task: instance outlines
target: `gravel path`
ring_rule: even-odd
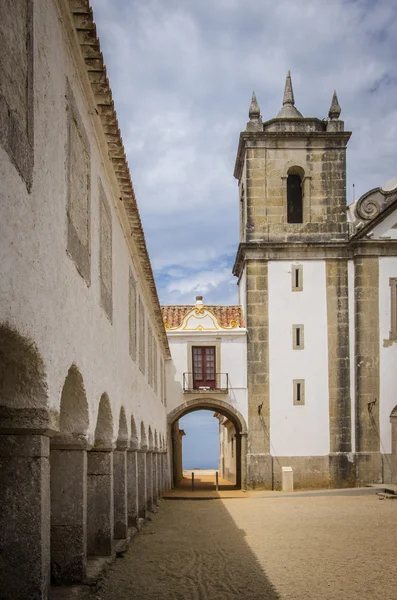
[[[293,600],[356,600],[397,600],[397,549],[396,545],[397,500],[380,501],[377,496],[331,496],[267,499],[256,498],[244,499],[183,501],[173,500],[163,501],[159,512],[134,540],[127,554],[113,565],[103,587],[93,597],[99,600]]]

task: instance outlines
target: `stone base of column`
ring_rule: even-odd
[[[51,571],[53,583],[81,583],[85,581],[87,561],[87,455],[86,449],[65,449],[51,448],[50,460],[51,464]]]
[[[127,500],[128,522],[128,526],[136,526],[138,521],[138,491],[137,454],[136,450],[131,450],[127,452]]]
[[[333,488],[355,487],[356,483],[356,472],[354,460],[354,455],[351,453],[329,453],[329,472],[330,486]]]
[[[127,454],[126,450],[115,450],[113,457],[113,469],[114,491],[114,539],[126,539],[128,534],[127,507]]]
[[[147,512],[147,499],[146,492],[147,488],[146,483],[146,456],[147,456],[145,451],[138,451],[137,454],[138,481],[138,514],[139,518],[145,519]]]
[[[383,476],[382,463],[382,456],[380,452],[368,452],[370,453],[361,452],[354,455],[356,470],[356,480],[359,487],[371,483],[382,483]]]
[[[247,457],[247,488],[252,489],[264,489],[271,490],[273,487],[273,473],[272,456],[268,454],[249,454]]]
[[[146,506],[148,511],[151,511],[153,507],[153,453],[150,451],[146,453]]]
[[[113,452],[109,451],[97,451],[91,450],[87,456],[88,483],[87,504],[87,520],[88,524],[87,535],[87,551],[89,555],[98,556],[108,556],[113,554],[114,509],[113,504]]]
[[[15,600],[48,600],[50,576],[50,477],[49,454],[49,438],[44,435],[0,435],[0,554],[1,558],[0,579],[0,597]]]

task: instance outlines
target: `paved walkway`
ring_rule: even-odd
[[[134,539],[129,551],[113,565],[103,587],[95,594],[90,593],[83,597],[92,600],[320,600],[396,600],[397,563],[396,558],[397,518],[397,502],[388,500],[380,501],[375,492],[362,495],[346,495],[339,494],[269,498],[228,499],[215,502],[200,500],[193,502],[175,500],[162,502],[160,510]]]
[[[216,486],[215,471],[207,470],[194,470],[194,491],[192,491],[192,483],[191,472],[185,471],[183,480],[174,488],[165,493],[163,497],[167,499],[215,499],[220,498],[224,499],[229,498],[247,498],[249,494],[238,489],[236,489],[234,483],[220,477],[218,479],[218,491],[216,491]]]

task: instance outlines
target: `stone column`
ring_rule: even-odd
[[[272,489],[272,458],[270,454],[270,408],[269,385],[269,355],[268,346],[269,342],[268,323],[268,264],[266,260],[258,259],[246,260],[246,275],[247,287],[246,291],[247,311],[247,327],[248,331],[247,348],[248,410],[248,445],[247,468],[247,487]]]
[[[50,460],[51,466],[51,567],[52,579],[56,584],[65,583],[73,584],[84,582],[86,576],[87,554],[87,456],[86,445],[82,440],[80,444],[74,443],[66,444],[53,438],[51,446]]]
[[[114,514],[113,501],[113,450],[93,449],[88,454],[88,479],[87,512],[88,527],[87,538],[87,549],[89,555],[100,556],[107,556],[112,555],[113,549]]]
[[[147,476],[146,469],[146,450],[141,449],[137,451],[138,482],[138,512],[139,518],[146,518],[147,504],[147,487],[146,480]]]
[[[336,487],[345,486],[354,486],[355,482],[354,466],[349,456],[352,450],[351,443],[351,415],[349,321],[348,286],[348,265],[347,260],[326,260],[327,323],[328,333],[328,368],[329,402],[330,449],[329,460],[329,471],[331,484]]]
[[[50,573],[50,485],[49,436],[30,434],[0,434],[0,554],[1,558],[0,579],[0,597],[15,600],[47,600],[49,595]]]
[[[128,522],[128,526],[136,526],[138,518],[138,460],[137,458],[138,454],[136,449],[130,449],[127,453],[127,500]]]
[[[114,539],[126,539],[128,534],[127,498],[127,451],[125,445],[118,445],[113,455],[113,477],[114,511]]]
[[[380,351],[379,328],[379,261],[377,257],[359,257],[355,258],[355,365],[356,381],[355,390],[356,472],[359,483],[378,483],[382,481],[382,460],[380,450],[379,422],[380,386]]]
[[[146,494],[147,510],[151,511],[153,507],[153,452],[149,449],[146,454]]]
[[[161,450],[160,452],[157,453],[157,472],[158,492],[158,498],[160,499],[162,498],[163,486],[163,481],[162,460],[163,454]]]
[[[158,489],[158,454],[155,450],[152,454],[152,465],[153,473],[152,471],[153,491],[153,505],[157,505],[158,503],[158,496],[159,498]]]

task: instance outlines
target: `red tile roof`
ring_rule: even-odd
[[[208,310],[216,316],[219,325],[223,328],[244,328],[245,326],[242,307],[238,305],[231,306],[221,305],[203,305],[203,310]],[[198,307],[195,305],[170,305],[168,306],[161,306],[161,309],[164,323],[167,329],[171,329],[180,327],[185,316],[191,311]]]

